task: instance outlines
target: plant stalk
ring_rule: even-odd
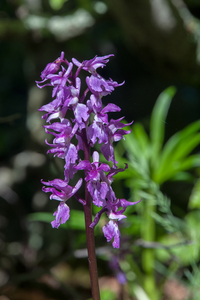
[[[93,300],[100,300],[100,296],[98,278],[97,264],[96,260],[95,245],[94,232],[94,228],[89,227],[92,222],[92,200],[85,184],[85,203],[84,207],[85,221],[86,232],[87,244],[88,256],[89,268],[91,285],[92,297]],[[90,160],[90,147],[87,142],[86,135],[86,133],[84,139],[83,137],[84,152],[85,160],[91,161]],[[87,170],[85,170],[85,177],[87,174]]]

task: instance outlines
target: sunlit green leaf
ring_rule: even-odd
[[[67,0],[49,0],[49,3],[52,9],[57,10],[61,9],[63,5],[66,1],[69,1]]]
[[[199,178],[196,182],[191,194],[189,200],[189,205],[188,203],[189,208],[193,209],[196,208],[200,208],[200,180]]]
[[[190,174],[191,173],[185,172],[180,172],[176,174],[169,180],[178,181],[184,181],[193,182],[194,178],[195,177]]]
[[[155,181],[160,183],[160,177],[162,177],[163,173],[169,172],[172,167],[173,169],[173,164],[178,162],[178,160],[179,160],[188,154],[199,144],[200,140],[200,134],[196,133],[200,128],[200,121],[198,121],[191,124],[181,131],[172,136],[167,142],[164,147],[161,153],[160,158],[159,165],[154,170],[153,174],[153,178]]]
[[[156,182],[157,182],[160,184],[161,184],[167,180],[174,180],[174,176],[175,176],[180,172],[184,171],[189,170],[195,167],[199,167],[200,165],[200,155],[192,155],[188,157],[187,157],[183,160],[179,161],[175,161],[171,163],[170,167],[166,169],[161,171],[155,178]]]
[[[125,140],[122,141],[126,150],[135,157],[140,158],[142,154],[141,151],[140,147],[132,131],[130,134],[126,136]]]
[[[148,178],[149,176],[149,160],[148,158],[150,154],[149,149],[149,140],[147,134],[146,134],[142,125],[135,123],[132,128],[132,131],[126,138],[123,142],[124,147],[126,150],[129,161],[128,163],[129,169],[132,169],[132,174],[136,173],[135,174],[135,176],[140,176]]]
[[[175,87],[171,86],[161,93],[157,100],[152,113],[150,123],[150,136],[152,143],[152,163],[154,164],[157,162],[158,158],[158,154],[163,144],[164,138],[165,126],[165,122],[169,107],[172,99],[176,91]]]
[[[149,138],[146,132],[145,131],[143,126],[139,123],[135,123],[132,128],[132,131],[135,138],[142,152],[144,153],[149,149],[147,149],[149,145]]]

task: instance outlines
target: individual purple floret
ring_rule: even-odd
[[[73,196],[84,205],[89,201],[81,199],[78,191],[82,184],[83,179],[79,179],[74,188],[70,185],[75,173],[83,169],[85,174],[84,178],[86,191],[92,199],[93,204],[101,208],[101,209],[96,215],[93,222],[88,227],[93,228],[97,224],[102,214],[106,213],[109,219],[108,223],[103,228],[103,233],[108,242],[113,240],[112,244],[114,248],[119,248],[120,244],[120,234],[118,222],[127,217],[124,214],[127,206],[134,205],[139,202],[130,202],[124,199],[118,199],[115,194],[112,188],[113,176],[119,172],[123,171],[127,168],[127,164],[124,169],[118,168],[115,156],[113,143],[124,138],[125,135],[130,133],[130,130],[124,130],[123,128],[133,123],[125,124],[122,123],[123,117],[116,120],[108,118],[108,113],[118,112],[122,109],[111,102],[104,107],[102,103],[102,98],[114,91],[116,87],[121,86],[124,82],[119,84],[111,79],[105,79],[97,73],[97,69],[105,67],[109,60],[112,54],[100,57],[96,56],[92,59],[81,62],[73,58],[71,62],[64,58],[64,52],[62,52],[60,57],[53,62],[48,64],[41,74],[41,81],[36,81],[38,87],[41,88],[48,86],[52,87],[52,98],[51,102],[42,106],[39,110],[46,113],[42,117],[48,124],[44,126],[46,133],[54,136],[53,140],[50,144],[46,139],[46,144],[50,146],[48,152],[64,160],[63,179],[56,179],[47,182],[43,181],[44,186],[42,191],[51,193],[50,199],[61,201],[57,209],[54,213],[55,220],[51,222],[53,228],[57,228],[68,220],[70,216],[70,208],[65,202]],[[109,163],[99,161],[99,153],[94,149],[97,142],[100,146],[100,150],[104,157]],[[83,69],[83,75],[86,71],[85,83],[86,89],[82,91],[81,86],[81,80],[79,76]],[[89,153],[92,153],[93,161],[89,161]],[[82,152],[85,158],[81,159],[83,157]]]
[[[45,183],[42,179],[41,182],[47,186],[51,186],[49,187],[45,187],[45,186],[41,189],[45,192],[51,192],[50,199],[61,201],[61,202],[58,206],[58,210],[54,212],[53,216],[55,216],[55,221],[51,222],[52,226],[57,228],[61,225],[59,224],[64,224],[69,218],[70,214],[70,210],[66,202],[69,199],[78,191],[82,184],[82,179],[80,178],[74,188],[73,188],[67,184],[67,182],[60,179],[55,179],[51,181]],[[60,221],[61,218],[61,223]]]
[[[77,60],[74,58],[72,58],[72,62],[79,68],[83,68],[82,69],[87,71],[91,73],[95,73],[97,68],[101,67],[102,68],[104,67],[109,60],[108,58],[115,55],[111,54],[106,56],[101,57],[97,57],[97,55],[92,59],[88,61],[89,60],[86,60],[81,63]]]
[[[93,153],[93,164],[88,161],[82,161],[74,168],[77,170],[87,170],[87,177],[86,175],[85,180],[87,183],[87,188],[90,193],[91,197],[92,195],[93,202],[96,206],[100,207],[104,205],[106,195],[109,190],[109,186],[106,182],[102,180],[103,176],[104,173],[110,171],[110,166],[102,162],[99,166],[99,154],[96,150]]]
[[[60,66],[63,61],[64,57],[64,52],[61,52],[61,56],[52,63],[47,64],[47,65],[43,71],[41,73],[41,78],[44,79],[47,75],[55,73],[59,70]]]
[[[57,212],[56,210],[53,215],[54,217],[55,215],[55,220],[51,222],[52,227],[55,228],[57,228],[61,225],[59,224],[63,224],[69,219],[70,215],[70,210],[67,204],[65,203],[60,203],[58,206]]]

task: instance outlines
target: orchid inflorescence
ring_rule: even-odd
[[[52,96],[53,100],[48,104],[42,106],[39,110],[47,113],[42,117],[49,125],[44,126],[46,133],[54,135],[53,143],[44,142],[52,148],[46,153],[51,153],[55,156],[64,159],[65,163],[64,168],[64,180],[60,179],[56,179],[46,182],[42,180],[44,192],[51,192],[50,199],[54,199],[60,201],[57,210],[54,212],[55,220],[51,222],[52,227],[57,228],[68,220],[70,216],[70,208],[65,202],[73,196],[81,203],[85,206],[85,200],[81,199],[78,191],[82,184],[83,180],[81,177],[73,188],[68,184],[78,170],[84,170],[85,174],[85,185],[92,198],[93,204],[102,208],[96,215],[90,226],[92,229],[97,224],[102,214],[106,212],[110,220],[103,228],[103,232],[108,242],[115,238],[112,244],[114,248],[119,248],[120,244],[120,232],[117,222],[127,217],[123,214],[127,206],[133,205],[139,202],[130,202],[124,199],[117,199],[111,186],[114,175],[125,170],[127,166],[123,169],[117,167],[117,162],[114,153],[113,142],[121,140],[124,136],[131,132],[121,129],[131,123],[125,125],[121,122],[123,118],[108,121],[108,112],[119,112],[121,109],[116,104],[110,103],[103,107],[101,98],[107,95],[114,91],[114,88],[120,86],[125,82],[119,84],[111,79],[107,80],[98,74],[96,70],[105,66],[112,54],[101,57],[96,56],[90,60],[86,60],[81,63],[73,57],[71,62],[64,58],[64,52],[62,52],[60,57],[53,62],[47,65],[41,74],[42,81],[36,81],[38,87],[53,86]],[[108,163],[99,163],[99,153],[94,150],[92,155],[93,163],[89,159],[81,160],[80,155],[81,151],[85,151],[94,147],[97,142],[101,145],[100,150],[106,160],[112,164],[111,168]],[[86,79],[87,89],[81,94],[81,80],[78,73],[83,70],[89,73]],[[74,115],[69,120],[65,116],[70,109]],[[77,67],[74,75],[72,71],[74,64]],[[72,138],[77,140],[76,145],[72,142]],[[51,121],[57,119],[54,123]]]

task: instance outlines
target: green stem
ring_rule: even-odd
[[[98,278],[97,264],[96,259],[95,246],[94,233],[94,229],[89,227],[92,222],[92,200],[90,195],[85,185],[85,200],[84,211],[85,217],[86,235],[87,241],[88,257],[90,276],[92,295],[92,299],[95,300],[100,300],[100,296]],[[85,160],[91,161],[90,160],[90,148],[87,142],[86,135],[86,133],[84,139],[83,137],[84,152]],[[85,171],[85,176],[87,175],[87,171]]]

